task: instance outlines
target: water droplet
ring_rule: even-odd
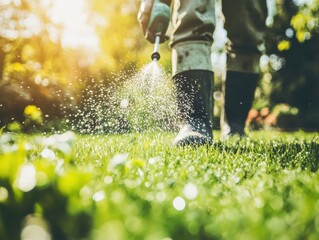
[[[46,221],[43,219],[39,217],[32,215],[28,215],[25,219],[25,225],[22,230],[21,233],[21,240],[39,239],[46,240],[50,240],[52,239],[48,229],[48,225]]]
[[[42,80],[40,75],[37,75],[34,80],[34,81],[37,85],[41,84],[41,80]]]
[[[148,162],[149,162],[150,165],[152,165],[159,161],[160,159],[160,157],[152,157],[154,158],[150,158]]]
[[[28,163],[24,165],[23,165],[20,171],[19,178],[18,176],[17,183],[18,187],[21,191],[28,192],[32,190],[35,187],[36,183],[36,171],[33,165],[29,163]]]
[[[195,199],[198,195],[198,189],[196,185],[192,183],[187,183],[189,184],[186,184],[183,190],[183,193],[187,199],[191,200]]]
[[[3,187],[0,187],[0,202],[3,202],[7,200],[9,194],[8,193],[7,189]]]
[[[115,168],[116,166],[121,165],[126,162],[127,159],[129,155],[128,153],[123,153],[125,154],[117,154],[113,157],[109,163],[109,168],[110,170]]]
[[[103,191],[99,191],[95,193],[94,192],[93,199],[94,201],[98,202],[104,199],[105,197],[105,193]]]
[[[156,195],[156,200],[159,202],[163,202],[166,198],[166,194],[163,192],[158,192]]]
[[[40,155],[42,156],[40,157],[51,160],[55,159],[55,155],[54,151],[53,151],[50,149],[47,148],[43,150]]]
[[[262,199],[258,197],[255,197],[254,200],[254,204],[256,208],[262,208],[264,205],[264,203]]]
[[[185,208],[186,204],[185,200],[181,197],[177,196],[179,197],[174,198],[173,203],[174,208],[179,211],[181,211]]]
[[[105,184],[111,184],[113,182],[113,178],[110,176],[106,176],[104,179]]]
[[[42,80],[41,85],[45,87],[49,85],[49,79],[46,78]]]

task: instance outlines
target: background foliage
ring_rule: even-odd
[[[91,36],[95,36],[98,44],[79,44],[73,47],[65,44],[64,34],[67,28],[63,21],[59,22],[55,21],[52,12],[54,1],[34,0],[0,1],[0,126],[4,126],[14,121],[25,122],[24,110],[27,105],[34,105],[40,108],[43,113],[43,127],[50,129],[62,127],[61,120],[70,119],[76,125],[77,117],[76,113],[87,106],[87,100],[90,96],[89,89],[110,88],[117,81],[123,82],[132,76],[136,71],[149,62],[152,46],[143,37],[136,18],[139,5],[138,1],[113,0],[109,1],[84,1],[85,27],[91,28]],[[282,117],[281,127],[300,127],[310,129],[318,129],[319,102],[318,71],[318,0],[305,1],[277,0],[275,18],[270,28],[267,41],[267,51],[264,57],[264,73],[262,81],[257,92],[257,99],[255,107],[259,110],[267,106],[271,112],[279,113]],[[163,44],[161,48],[162,58],[160,62],[168,73],[170,72],[170,51],[167,44]],[[74,37],[84,41],[87,36]],[[24,126],[24,130],[30,129],[33,125]],[[107,93],[102,100],[107,101]],[[102,95],[96,94],[98,99]],[[289,120],[284,120],[287,115]]]
[[[274,64],[269,69],[272,74],[271,85],[271,90],[269,96],[271,106],[281,103],[286,103],[298,109],[298,113],[295,118],[290,118],[283,122],[289,127],[293,127],[300,126],[307,129],[318,129],[318,124],[317,120],[319,115],[319,73],[318,68],[319,58],[318,54],[319,48],[319,1],[315,0],[311,1],[295,1],[283,0],[277,2],[277,13],[274,20],[274,23],[268,34],[268,40],[267,51],[270,57],[274,59]]]

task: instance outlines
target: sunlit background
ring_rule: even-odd
[[[89,20],[89,10],[88,1],[80,0],[72,1],[54,0],[56,1],[48,0],[43,0],[43,6],[52,6],[49,10],[49,15],[52,20],[53,24],[60,24],[64,27],[61,38],[64,47],[71,47],[75,48],[84,47],[90,50],[95,51],[99,51],[99,40],[93,24]]]
[[[137,21],[137,14],[140,1],[128,0],[0,0],[0,239],[44,240],[59,239],[197,239],[224,238],[229,239],[301,239],[306,236],[317,240],[319,229],[318,172],[319,88],[319,0],[268,0],[269,14],[266,23],[269,28],[266,41],[265,51],[260,60],[262,73],[253,108],[250,112],[247,121],[251,138],[227,142],[215,141],[212,147],[186,148],[172,148],[170,139],[177,126],[178,118],[171,78],[170,49],[167,42],[160,47],[161,59],[157,62],[151,62],[152,45],[144,39]],[[227,38],[219,11],[212,58],[216,70],[215,79],[214,140],[219,138],[218,125],[222,101],[221,80],[226,61],[225,45]],[[310,130],[312,132],[252,131],[273,128],[283,130]]]
[[[51,122],[50,128],[55,129],[70,124],[77,125],[77,118],[92,112],[91,106],[107,119],[114,117],[116,111],[111,107],[128,99],[120,99],[111,103],[110,98],[117,89],[149,63],[153,47],[143,36],[137,21],[139,1],[109,0],[0,0],[0,127],[19,126],[23,129],[29,129],[27,117],[25,110],[28,105],[36,106],[42,114],[41,124],[47,126],[46,122]],[[254,106],[255,111],[274,115],[267,124],[271,126],[278,124],[282,127],[314,129],[318,128],[319,109],[318,64],[318,11],[319,0],[268,0],[269,14],[267,21],[269,28],[265,53],[261,59],[262,78],[257,90]],[[169,79],[171,69],[169,42],[161,45],[161,59],[159,63]],[[215,118],[218,123],[222,96],[220,76],[216,73],[215,86]],[[213,55],[214,65],[217,69],[223,67],[223,59],[218,54],[224,50],[223,44],[216,44],[217,55]],[[227,35],[219,27],[215,38],[223,43]],[[279,124],[277,120],[279,115],[283,115],[285,120]],[[265,123],[264,119],[255,126],[264,127]],[[107,116],[108,111],[113,116]],[[89,123],[87,128],[92,128]]]

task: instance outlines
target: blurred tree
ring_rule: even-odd
[[[76,1],[66,4],[61,1],[26,0],[0,2],[0,100],[0,125],[2,126],[14,120],[24,121],[23,110],[27,105],[33,104],[41,108],[46,120],[59,119],[65,116],[78,105],[89,104],[85,101],[87,89],[108,87],[112,81],[124,81],[146,62],[149,62],[153,46],[145,40],[136,20],[139,2],[129,2],[123,0],[99,1],[93,1],[83,0],[85,7],[84,11],[87,16],[85,24],[94,28],[100,45],[94,50],[94,45],[84,46],[80,44],[74,47],[65,44],[64,35],[70,22],[62,22],[77,16],[62,16],[54,10],[59,1],[67,8],[75,7]],[[161,63],[169,69],[170,59],[168,45],[164,44],[161,50],[162,56]],[[69,35],[69,40],[84,43],[87,36]],[[73,28],[84,28],[83,22],[70,21]],[[94,87],[90,85],[103,84],[103,86]],[[99,97],[97,92],[94,96]],[[68,10],[63,14],[68,14]]]
[[[137,13],[140,1],[112,0],[108,1],[92,0],[82,0],[85,4],[86,23],[93,29],[89,35],[98,39],[96,46],[91,45],[84,47],[80,45],[73,47],[68,46],[65,42],[64,36],[67,26],[62,22],[53,21],[52,12],[54,7],[59,1],[64,6],[64,1],[45,0],[9,0],[0,2],[0,126],[4,125],[14,119],[24,121],[23,112],[25,106],[32,104],[40,107],[46,120],[51,119],[60,119],[68,115],[70,111],[88,104],[87,100],[89,90],[110,87],[111,83],[120,81],[119,85],[150,61],[150,56],[153,50],[153,46],[145,40],[137,22]],[[277,0],[277,14],[270,32],[266,49],[269,56],[269,70],[273,76],[267,74],[267,91],[262,92],[264,97],[269,97],[269,103],[272,107],[279,103],[286,103],[299,109],[303,127],[318,128],[317,120],[319,116],[318,51],[319,35],[318,24],[319,0]],[[170,50],[167,43],[161,45],[161,63],[169,73],[170,69]],[[96,102],[101,101],[108,97],[95,92]],[[77,36],[72,37],[79,42],[84,41],[87,36]],[[71,21],[78,28],[85,28],[82,22]],[[70,8],[79,2],[75,1],[66,5]]]
[[[22,1],[6,1],[0,4],[0,21],[2,27],[0,33],[0,127],[13,120],[24,121],[23,110],[28,105],[33,104],[41,108],[47,120],[58,119],[67,115],[70,110],[74,105],[73,96],[79,88],[79,84],[74,84],[75,80],[74,76],[76,71],[81,73],[82,69],[79,65],[79,61],[83,58],[84,53],[80,50],[72,50],[64,49],[61,44],[61,26],[53,24],[48,15],[48,9],[44,9],[41,0],[29,1],[26,0]]]
[[[93,0],[92,8],[92,12],[94,12],[97,25],[97,31],[100,39],[101,53],[99,56],[96,66],[110,72],[129,74],[129,73],[134,74],[131,69],[138,68],[151,61],[150,57],[153,50],[153,45],[148,42],[144,39],[143,34],[137,22],[137,14],[140,3],[140,1],[135,1],[117,0],[105,1]],[[168,70],[170,70],[170,50],[167,43],[161,45],[161,58],[160,62]]]
[[[282,127],[300,127],[308,129],[319,129],[319,72],[318,68],[319,64],[319,0],[308,1],[302,0],[277,0],[277,15],[275,16],[274,25],[269,34],[267,49],[270,56],[270,67],[272,74],[270,102],[273,106],[280,103],[286,103],[293,107],[297,107],[299,111],[297,117],[287,118],[287,121],[282,122]]]

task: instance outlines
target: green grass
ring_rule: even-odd
[[[20,235],[27,234],[27,226],[38,225],[33,231],[45,230],[55,239],[108,239],[112,240],[123,239],[271,239],[319,239],[319,138],[318,133],[307,133],[301,132],[285,133],[270,131],[250,133],[250,139],[232,139],[228,142],[217,141],[211,146],[177,148],[170,145],[175,134],[169,133],[149,133],[107,136],[76,136],[70,135],[43,137],[20,135],[1,135],[0,140],[0,239],[19,239]],[[32,166],[35,171],[29,172],[28,179],[34,175],[35,180],[29,187],[22,184],[21,166]],[[215,139],[219,139],[219,133],[215,132]]]

